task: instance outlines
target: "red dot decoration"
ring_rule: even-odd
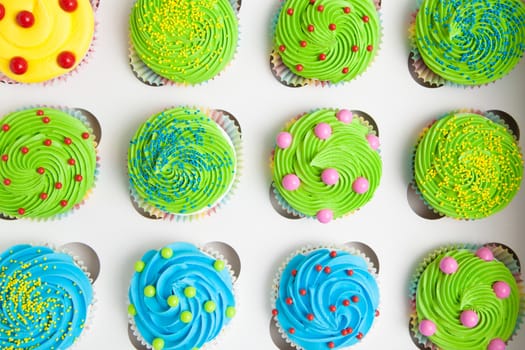
[[[282,52],[284,52],[286,49],[285,45],[280,45],[279,47],[279,51]]]
[[[0,4],[0,20],[2,20],[4,18],[5,14],[5,8],[3,4]]]
[[[329,30],[331,31],[335,31],[336,29],[336,25],[334,23],[330,23],[332,24],[329,24]]]
[[[83,178],[82,175],[78,174],[75,176],[75,181],[80,182],[84,179]]]
[[[350,301],[348,299],[344,299],[342,302],[343,306],[348,306],[350,305]]]
[[[319,55],[319,60],[323,61],[326,60],[326,54],[322,53]]]
[[[3,124],[2,126],[2,130],[6,132],[10,129],[10,126],[7,124]]]
[[[297,274],[297,270],[295,269],[294,268],[291,272],[292,276],[294,276],[294,278]]]
[[[83,133],[81,134],[83,135],[81,135],[83,139],[88,139],[90,135],[88,134],[90,133],[85,132]]]
[[[303,41],[300,42],[300,46],[302,47],[306,47],[307,46],[307,42],[303,40]]]
[[[342,70],[342,71],[343,74],[347,74],[349,72],[349,68],[348,67],[344,67]]]
[[[57,182],[55,185],[56,190],[57,189],[61,189],[63,186],[61,182]]]
[[[330,274],[331,272],[331,268],[328,266],[327,265],[324,269],[324,271],[326,274]]]
[[[365,16],[362,17],[363,22],[368,23],[369,21],[369,17],[365,15]]]
[[[330,255],[331,258],[335,258],[337,256],[337,252],[335,251],[331,251],[329,255]]]
[[[67,12],[72,12],[76,10],[78,6],[77,0],[60,0],[60,5],[63,10]]]
[[[358,296],[354,296],[350,299],[352,299],[352,302],[356,303],[359,302],[359,297]]]
[[[305,296],[307,293],[308,292],[304,289],[302,289],[299,291],[300,295]]]
[[[7,178],[3,180],[4,185],[9,186],[11,184],[11,180],[8,178]]]
[[[349,327],[346,329],[347,333],[348,334],[352,334],[353,333],[353,329],[350,327]]]
[[[345,7],[344,6],[343,11],[345,14],[349,14],[351,11],[350,7]]]
[[[330,305],[329,308],[330,313],[331,312],[335,312],[336,310],[336,306],[334,305]]]
[[[50,122],[50,118],[48,117],[43,117],[42,120],[43,123],[48,124]]]
[[[295,329],[293,328],[289,328],[288,332],[291,334],[294,334],[295,333]]]
[[[52,142],[52,141],[51,139],[47,139],[42,143],[46,146],[51,146]]]
[[[324,11],[324,6],[323,5],[320,5],[317,7],[317,11],[321,12]]]
[[[347,275],[349,276],[353,276],[354,272],[352,269],[350,269],[346,271]]]
[[[68,160],[68,164],[71,165],[75,165],[76,162],[75,159],[71,158]]]
[[[40,199],[42,200],[46,200],[48,198],[48,194],[44,192],[40,194]]]
[[[74,54],[72,52],[68,51],[62,51],[57,57],[57,64],[61,67],[65,69],[69,69],[73,67],[75,64],[76,59]]]
[[[307,314],[306,318],[308,319],[306,320],[313,321],[314,319],[314,315],[312,314]]]
[[[315,0],[310,0],[309,3],[311,4],[313,4],[317,1]]]
[[[376,310],[375,313],[375,317],[378,317],[380,314],[379,310]]]
[[[363,334],[360,332],[361,333],[357,333],[359,334],[355,337],[360,340],[363,338]]]
[[[13,57],[10,61],[10,66],[9,64],[10,69],[13,73],[17,75],[21,75],[27,72],[28,68],[28,64],[26,60],[22,57],[16,56],[18,57]]]
[[[28,11],[20,11],[17,15],[16,20],[19,26],[23,27],[24,28],[29,28],[33,26],[34,25],[35,19],[33,13],[32,13]]]
[[[366,49],[367,49],[367,51],[371,52],[373,50],[373,46],[372,45],[368,45]]]
[[[328,342],[327,346],[331,349],[335,347],[335,346],[334,342]]]
[[[351,49],[352,49],[353,52],[356,52],[360,49],[359,48],[357,45],[353,45]]]
[[[320,272],[321,270],[322,272],[323,267],[319,264],[315,266],[316,271]]]
[[[67,206],[68,203],[67,200],[61,200],[60,202],[60,206],[64,207]]]
[[[43,167],[39,167],[38,169],[37,167],[37,173],[42,174],[43,174],[45,173],[45,169]]]
[[[39,116],[40,116],[44,115],[44,111],[39,109],[39,110],[36,111],[36,115]]]
[[[18,211],[19,216],[20,215],[24,215],[25,213],[25,209],[23,208],[19,208]]]
[[[296,70],[300,72],[301,71],[304,69],[303,65],[299,64],[296,65]]]
[[[22,147],[20,150],[22,154],[27,154],[29,151],[30,150],[26,147]]]
[[[272,315],[275,316],[279,315],[278,314],[278,310],[277,309],[273,309],[272,311]]]
[[[309,32],[313,32],[315,29],[315,27],[311,24],[310,23],[307,27],[307,29]]]
[[[64,139],[64,143],[67,145],[71,145],[72,143],[72,142],[71,138],[65,137]]]
[[[287,14],[291,16],[291,14],[292,16],[294,12],[293,8],[288,8],[286,12]]]
[[[286,304],[290,305],[293,304],[293,299],[289,297],[287,299],[286,297],[286,301],[285,299]]]
[[[1,160],[5,162],[8,160],[8,156],[9,155],[5,154],[3,156],[2,154]]]

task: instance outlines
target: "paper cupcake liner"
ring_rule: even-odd
[[[270,187],[271,194],[275,199],[279,208],[283,210],[284,216],[294,219],[305,218],[317,220],[315,215],[312,216],[302,213],[294,208],[284,199],[275,186],[273,180]],[[379,133],[377,125],[373,118],[365,112],[357,110],[351,110],[354,114],[354,118],[358,118],[362,125],[366,126],[374,135],[379,136]],[[304,116],[321,109],[322,108],[317,108],[298,115],[290,120],[285,124],[284,129],[288,129],[291,125]],[[274,164],[274,151],[272,150],[269,161],[270,169],[273,170]],[[347,213],[340,218],[343,218],[349,216],[360,210],[360,208],[359,208]]]
[[[242,0],[229,0],[232,7],[236,14],[238,25],[238,40],[234,54],[228,64],[215,76],[205,81],[197,83],[190,83],[173,81],[160,75],[155,72],[144,63],[138,55],[131,40],[131,35],[129,35],[128,44],[129,55],[128,53],[130,67],[133,73],[138,80],[147,85],[155,87],[164,86],[200,86],[220,76],[232,63],[237,55],[241,34],[240,21],[239,14],[242,2]]]
[[[271,309],[275,310],[279,292],[279,288],[281,277],[286,267],[295,256],[300,255],[304,255],[320,249],[339,250],[344,251],[353,255],[363,258],[367,264],[369,273],[374,276],[379,289],[378,270],[372,260],[363,252],[354,246],[337,244],[325,244],[312,245],[314,244],[301,247],[290,254],[287,257],[279,267],[278,270],[274,276],[271,287],[270,300]],[[272,315],[272,321],[274,322],[279,334],[284,341],[292,347],[301,350],[308,350],[291,341],[287,335],[287,333],[279,323],[277,315]],[[368,333],[370,333],[375,325],[375,321]],[[381,302],[379,302],[378,309],[380,308]]]
[[[410,159],[411,179],[409,186],[413,189],[420,200],[430,211],[442,217],[449,217],[430,205],[424,198],[415,181],[415,157],[418,146],[424,136],[434,123],[448,115],[460,113],[473,113],[481,115],[505,127],[510,134],[518,141],[519,139],[519,129],[517,129],[518,136],[512,127],[510,126],[508,121],[502,118],[497,112],[500,112],[506,115],[509,115],[507,113],[500,111],[486,111],[484,112],[480,110],[464,108],[464,109],[453,110],[433,120],[421,131],[415,144],[412,149],[412,155]],[[452,218],[456,220],[467,221],[471,221],[483,219],[483,218],[476,219],[458,218]],[[517,144],[518,148],[522,148]]]
[[[63,82],[67,80],[71,77],[77,74],[82,69],[81,67],[88,63],[91,59],[95,51],[95,46],[97,39],[97,35],[99,23],[97,21],[96,17],[98,8],[100,4],[100,0],[90,0],[95,18],[94,29],[93,37],[88,50],[82,59],[74,69],[64,74],[59,76],[42,82],[30,83],[24,83],[18,82],[6,76],[0,72],[0,83],[12,85],[34,85],[51,86],[59,82]]]
[[[101,130],[100,125],[96,117],[89,111],[79,108],[74,108],[65,106],[43,105],[30,105],[32,106],[17,109],[16,111],[21,111],[34,108],[53,108],[62,111],[79,120],[87,127],[90,133],[95,136],[94,145],[96,156],[96,161],[93,186],[88,190],[81,201],[72,207],[69,211],[46,218],[24,218],[24,220],[28,220],[36,222],[40,222],[60,220],[74,213],[74,212],[82,207],[95,189],[97,183],[100,170],[100,160],[98,146],[101,136]],[[10,216],[4,213],[0,213],[0,220],[19,220],[18,218]]]
[[[243,164],[242,132],[238,120],[230,113],[226,111],[218,109],[211,109],[191,107],[202,111],[220,126],[229,138],[235,151],[236,161],[236,171],[235,176],[229,189],[212,207],[203,209],[202,211],[190,214],[178,214],[165,212],[149,203],[139,196],[139,194],[130,185],[130,192],[131,198],[135,205],[148,216],[154,218],[172,220],[184,222],[185,221],[191,221],[203,218],[211,215],[224,206],[228,202],[235,192],[239,184],[242,173]]]
[[[337,87],[351,82],[362,76],[374,63],[378,56],[383,42],[383,27],[381,9],[381,0],[373,0],[379,16],[380,25],[380,29],[378,47],[374,58],[367,67],[367,68],[353,78],[347,81],[342,81],[334,83],[313,78],[306,78],[298,75],[293,72],[284,64],[280,55],[276,50],[272,50],[270,54],[270,69],[275,78],[283,85],[294,88],[307,86],[324,87]],[[282,10],[286,0],[280,0],[281,5],[272,20],[271,26],[272,40],[275,35],[278,19]]]
[[[231,275],[232,281],[232,289],[235,301],[235,306],[237,310],[239,308],[238,293],[236,286],[236,277],[232,267],[226,258],[218,251],[204,245],[196,245],[197,248],[203,253],[213,258],[221,260],[225,262],[225,267]],[[224,326],[216,337],[210,341],[206,343],[199,349],[204,350],[208,350],[216,348],[224,337],[228,334],[229,330],[235,322],[236,317],[233,317],[228,324]],[[154,350],[152,345],[147,342],[142,336],[136,326],[134,319],[134,317],[128,314],[128,324],[132,333],[132,336],[145,348],[152,350]],[[129,300],[128,305],[129,307]]]
[[[517,284],[520,295],[520,308],[513,335],[506,342],[510,342],[515,337],[523,322],[525,315],[525,287],[521,275],[521,271],[520,262],[515,252],[503,244],[495,243],[475,244],[462,243],[452,244],[438,248],[428,254],[418,266],[410,281],[409,290],[410,310],[409,333],[416,346],[421,349],[438,350],[443,350],[431,342],[429,338],[419,333],[416,306],[416,298],[417,286],[420,278],[427,266],[441,254],[459,249],[465,249],[475,253],[480,247],[488,247],[492,252],[495,259],[503,263],[509,270],[512,274]]]

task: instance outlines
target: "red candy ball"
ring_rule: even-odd
[[[76,162],[75,159],[71,158],[68,160],[68,164],[71,165],[75,165]]]
[[[329,255],[330,255],[331,258],[335,258],[337,256],[337,252],[335,251],[331,251]]]
[[[75,181],[80,182],[84,179],[83,178],[82,175],[78,174],[75,176]]]
[[[67,12],[72,12],[76,10],[78,6],[77,0],[60,0],[60,5],[63,10]]]
[[[344,67],[342,71],[343,74],[347,74],[349,72],[349,68],[348,67]]]
[[[67,200],[61,200],[60,203],[61,206],[63,207],[67,206],[68,203]]]
[[[66,137],[64,138],[64,142],[67,146],[68,145],[72,144],[72,140],[70,138]]]
[[[37,173],[42,174],[43,174],[45,173],[45,169],[43,167],[39,167],[38,169],[37,167]]]
[[[8,156],[9,155],[6,154],[2,155],[1,160],[4,161],[4,162],[8,160]]]
[[[310,5],[311,4],[314,4],[316,0],[309,0]]]
[[[342,302],[343,306],[348,306],[350,305],[350,301],[348,299],[344,299]]]
[[[2,126],[2,130],[6,132],[10,129],[10,126],[7,124],[3,124]]]
[[[323,61],[326,60],[326,54],[323,53],[319,55],[319,60]]]
[[[313,32],[315,29],[315,27],[311,24],[307,26],[307,30],[310,32]]]
[[[350,269],[348,271],[347,269],[347,274],[348,276],[352,276],[354,273],[354,271]]]
[[[2,20],[4,18],[5,14],[5,8],[3,4],[0,4],[0,20]]]
[[[284,52],[286,49],[285,45],[280,45],[279,47],[279,51]]]
[[[17,15],[16,19],[18,24],[22,27],[24,28],[28,28],[33,26],[35,21],[34,15],[31,12],[27,11],[20,11]]]
[[[44,115],[44,111],[42,110],[37,110],[36,113],[36,115],[40,116]]]
[[[336,310],[336,306],[334,305],[330,305],[329,308],[330,313],[331,312],[335,312]]]
[[[373,46],[372,45],[368,45],[366,49],[367,49],[367,51],[371,52],[373,50]]]
[[[353,302],[356,303],[359,301],[359,297],[357,296],[353,296],[352,299]]]
[[[327,347],[331,349],[335,347],[335,346],[334,342],[330,342],[326,345],[329,346]]]
[[[305,296],[307,293],[308,292],[304,289],[302,289],[299,291],[300,295]]]
[[[313,321],[314,319],[314,315],[313,314],[308,314],[306,317],[309,321]]]
[[[55,184],[55,188],[57,189],[61,189],[63,187],[62,183],[58,182]]]
[[[90,135],[88,134],[90,133],[85,132],[83,133],[81,134],[83,135],[81,135],[83,139],[88,139]]]
[[[294,334],[295,333],[295,329],[293,328],[289,328],[289,330],[288,330],[290,334]]]
[[[288,297],[289,298],[286,298],[285,302],[287,302],[285,303],[289,305],[293,304],[293,302],[292,298]]]
[[[278,314],[278,310],[277,309],[273,309],[272,311],[272,315],[275,316],[279,315]]]
[[[316,271],[320,272],[323,268],[322,266],[318,264],[318,265],[315,266]]]
[[[344,7],[343,9],[344,13],[349,14],[351,11],[350,7]]]
[[[324,269],[324,271],[326,274],[330,274],[331,272],[331,268],[328,266],[327,265]]]
[[[300,46],[302,47],[306,47],[307,46],[307,42],[303,40],[303,41],[300,42]]]
[[[329,30],[334,31],[336,30],[336,25],[332,23],[330,24],[329,25]]]
[[[365,16],[362,17],[363,22],[368,23],[369,21],[369,17],[365,15]]]
[[[288,8],[286,12],[287,12],[287,14],[291,16],[291,14],[292,16],[294,12],[293,8]]]
[[[300,72],[301,71],[304,69],[303,65],[299,64],[296,65],[296,70]]]
[[[294,278],[297,274],[297,270],[295,269],[294,268],[291,272],[292,276],[294,276]]]
[[[360,340],[363,338],[363,334],[361,333],[357,333],[359,334],[355,337]]]
[[[43,117],[42,120],[42,122],[46,124],[50,122],[50,118],[48,117]]]
[[[27,154],[29,151],[30,150],[26,147],[22,147],[20,150],[22,154]]]
[[[69,69],[73,67],[75,64],[76,59],[73,53],[68,51],[62,51],[57,57],[57,64],[61,67],[65,69]]]
[[[20,215],[24,215],[25,213],[25,209],[23,208],[19,208],[18,211],[19,216]]]
[[[45,193],[41,193],[40,195],[40,199],[42,200],[46,200],[48,198],[48,194],[44,192]]]
[[[360,49],[359,48],[357,45],[353,45],[351,49],[352,49],[353,52],[356,52]]]
[[[3,183],[7,186],[9,186],[11,184],[11,180],[7,178],[5,179],[4,179]]]
[[[42,143],[46,146],[51,146],[52,142],[52,140],[48,139],[47,139]]]
[[[320,12],[324,11],[324,6],[323,5],[319,5],[317,8],[318,11]]]
[[[17,56],[18,57],[13,57],[10,61],[10,69],[14,74],[19,75],[25,74],[28,68],[28,63],[24,58]]]

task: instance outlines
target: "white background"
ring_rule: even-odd
[[[98,28],[94,56],[74,77],[50,86],[0,86],[0,115],[33,104],[63,105],[88,109],[100,119],[103,132],[100,148],[101,170],[95,190],[84,206],[69,217],[55,222],[0,221],[0,248],[4,249],[13,244],[44,241],[56,244],[79,241],[89,244],[98,252],[103,268],[95,285],[98,302],[92,326],[75,349],[131,349],[127,334],[127,290],[134,263],[147,249],[158,248],[169,242],[183,240],[199,244],[211,241],[225,241],[236,249],[242,261],[242,270],[238,282],[239,306],[235,321],[220,342],[220,349],[276,349],[269,335],[271,282],[278,265],[293,250],[308,243],[343,243],[349,241],[362,241],[374,248],[380,259],[381,314],[372,330],[355,349],[416,349],[408,336],[408,280],[415,266],[426,253],[438,246],[454,242],[482,243],[496,240],[512,247],[525,262],[524,214],[525,194],[522,190],[505,210],[487,219],[469,222],[446,219],[431,221],[420,218],[409,207],[406,196],[409,173],[410,150],[421,128],[433,118],[456,108],[499,109],[509,112],[524,126],[525,100],[524,96],[525,60],[507,77],[487,87],[471,89],[451,88],[427,89],[415,84],[407,70],[407,25],[416,0],[384,0],[382,14],[384,33],[382,47],[375,62],[364,75],[352,82],[336,88],[288,88],[279,84],[271,74],[268,63],[271,41],[270,25],[279,1],[244,1],[240,14],[241,32],[238,52],[232,64],[214,81],[198,87],[147,87],[134,77],[128,65],[128,17],[133,0],[102,0],[97,16]],[[129,140],[139,125],[150,115],[170,106],[182,104],[224,109],[234,114],[242,124],[244,145],[244,169],[239,188],[228,205],[214,215],[196,222],[186,223],[148,220],[137,214],[130,203],[127,188],[126,155]],[[273,146],[275,135],[287,120],[300,113],[319,107],[362,109],[374,117],[379,126],[383,164],[383,177],[373,200],[354,215],[323,226],[312,220],[293,221],[281,217],[273,210],[268,198],[270,179],[268,156]],[[521,329],[509,349],[523,349],[525,345],[525,330]]]

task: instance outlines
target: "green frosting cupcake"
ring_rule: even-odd
[[[316,217],[320,222],[325,223],[355,211],[370,200],[379,184],[382,170],[382,164],[378,151],[379,141],[374,130],[358,115],[354,115],[350,110],[320,109],[302,116],[295,120],[277,135],[273,159],[273,183],[282,205],[301,216]]]
[[[442,117],[425,131],[416,147],[414,162],[414,176],[415,184],[423,199],[431,208],[445,216],[460,219],[478,219],[492,215],[507,206],[519,190],[523,174],[523,162],[520,149],[514,137],[505,127],[478,113],[470,112],[452,112]]]
[[[483,247],[478,249],[454,248],[444,249],[433,254],[421,265],[413,283],[414,292],[415,312],[412,316],[412,331],[418,341],[426,343],[425,338],[432,343],[431,349],[454,350],[493,350],[505,348],[505,343],[512,337],[520,321],[520,311],[521,287],[505,263],[496,259],[491,248]]]
[[[149,213],[162,216],[172,214],[181,216],[201,213],[212,209],[230,190],[237,174],[237,163],[236,150],[230,139],[223,129],[209,116],[207,111],[192,108],[178,107],[153,115],[138,129],[130,143],[128,154],[128,167],[130,186],[134,199]]]
[[[437,75],[452,83],[463,85],[480,85],[489,83],[501,78],[509,73],[519,62],[525,51],[525,3],[521,0],[458,0],[454,1],[446,0],[421,0],[415,23],[415,35],[413,44],[427,67]]]
[[[280,56],[284,64],[291,72],[300,77],[333,83],[349,81],[364,72],[371,63],[378,52],[381,34],[381,25],[378,12],[373,0],[359,0],[355,1],[337,0],[320,0],[316,1],[294,0],[288,0],[283,3],[275,28],[274,49]]]
[[[176,83],[187,84],[197,84],[208,80],[219,74],[228,64],[232,59],[236,51],[238,39],[238,22],[236,13],[229,0],[137,0],[132,9],[130,20],[130,31],[133,48],[145,65],[158,75]]]
[[[69,112],[45,107],[40,107],[23,110],[9,114],[0,120],[0,213],[7,217],[18,218],[46,219],[62,215],[81,203],[94,186],[97,161],[95,137],[83,122]]]

